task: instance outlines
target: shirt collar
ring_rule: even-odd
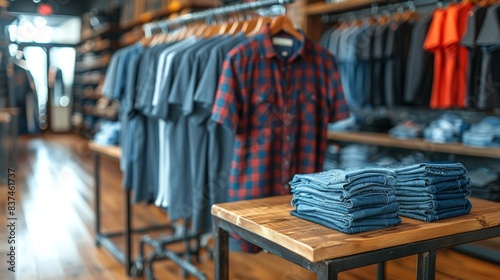
[[[260,32],[260,36],[256,37],[257,40],[261,42],[262,46],[262,56],[269,59],[277,56],[277,55],[274,49],[272,41],[272,37],[270,33],[270,28],[269,24],[265,24],[262,28]],[[293,61],[299,56],[303,56],[305,52],[305,36],[303,32],[299,30],[299,31],[302,36],[300,40],[293,38],[294,42],[298,42],[299,46],[297,47],[295,52],[289,57],[288,61]]]

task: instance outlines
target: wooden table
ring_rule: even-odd
[[[500,236],[500,203],[470,198],[473,207],[470,214],[435,222],[428,223],[402,217],[402,223],[390,228],[349,235],[325,227],[290,215],[292,209],[290,205],[291,195],[214,205],[211,210],[215,220],[215,280],[228,279],[228,233],[234,233],[268,251],[318,274],[318,279],[336,279],[339,272],[406,256],[418,254],[417,279],[434,279],[436,258],[436,250]]]

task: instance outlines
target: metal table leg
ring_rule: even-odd
[[[126,189],[124,189],[125,197],[124,196],[125,202],[125,256],[125,264],[126,274],[131,277],[131,270],[132,262],[131,249],[132,245],[131,238],[131,233],[132,229],[131,224],[132,211],[130,199],[131,197],[131,191]]]
[[[219,219],[215,218],[214,224],[215,224],[215,241],[214,264],[214,280],[228,280],[229,278],[229,237],[227,231],[219,227]]]
[[[436,250],[429,250],[431,251],[420,253],[418,254],[417,275],[417,279],[420,280],[434,280],[435,278],[436,256]]]

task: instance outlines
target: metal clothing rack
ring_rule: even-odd
[[[152,265],[153,261],[168,259],[172,261],[182,268],[184,278],[190,274],[202,280],[208,279],[191,261],[193,256],[199,259],[199,255],[201,234],[190,232],[189,225],[191,221],[187,220],[180,225],[175,226],[174,233],[169,236],[162,237],[155,239],[147,235],[143,236],[140,240],[139,247],[139,255],[136,261],[131,265],[131,276],[139,276],[144,273],[147,279],[154,279],[154,275]],[[145,24],[143,27],[147,38],[159,30],[165,33],[171,31],[172,27],[179,27],[193,22],[213,20],[221,16],[229,15],[245,11],[249,11],[279,5],[283,6],[294,2],[294,0],[263,0],[261,1],[231,5],[192,13],[180,16],[174,19],[164,20]],[[175,243],[184,243],[184,251],[173,251],[166,248],[166,246]],[[153,251],[145,256],[145,245],[152,247]],[[196,243],[196,247],[191,246],[194,240]]]
[[[433,7],[442,7],[446,3],[453,2],[453,0],[401,0],[399,1],[390,1],[377,3],[373,3],[366,6],[368,8],[358,9],[354,11],[344,11],[337,13],[335,11],[328,13],[322,14],[321,19],[322,23],[334,23],[346,18],[348,21],[351,17],[355,18],[371,16],[371,15],[384,13],[392,13],[402,9],[414,9],[421,10],[422,8]]]
[[[210,20],[218,17],[240,12],[245,11],[255,10],[268,7],[275,5],[283,5],[293,3],[295,0],[263,0],[259,1],[225,6],[187,14],[171,19],[144,24],[143,28],[146,35],[151,35],[157,31],[164,32],[168,32],[170,27],[175,26],[182,26],[193,22]]]

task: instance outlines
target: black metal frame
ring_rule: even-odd
[[[379,263],[398,258],[418,254],[417,271],[417,280],[432,280],[435,278],[436,260],[436,254],[437,250],[462,244],[468,243],[500,236],[500,226],[469,232],[451,235],[382,249],[334,259],[316,262],[312,262],[292,251],[261,236],[220,218],[214,216],[215,238],[214,280],[225,280],[229,279],[229,267],[228,263],[229,257],[228,243],[229,233],[234,233],[238,235],[242,238],[282,258],[292,262],[317,274],[319,280],[334,280],[338,279],[338,274],[342,271]]]
[[[164,225],[133,229],[131,223],[132,212],[131,201],[131,190],[124,189],[125,226],[123,231],[116,232],[104,233],[101,230],[100,188],[101,190],[100,181],[100,153],[95,151],[94,152],[94,170],[95,202],[95,243],[98,247],[102,245],[105,248],[125,266],[127,276],[131,276],[132,265],[133,265],[131,253],[131,239],[133,233],[141,233],[166,229],[173,229],[172,225]],[[113,242],[112,237],[119,237],[124,235],[125,241],[125,253]]]

